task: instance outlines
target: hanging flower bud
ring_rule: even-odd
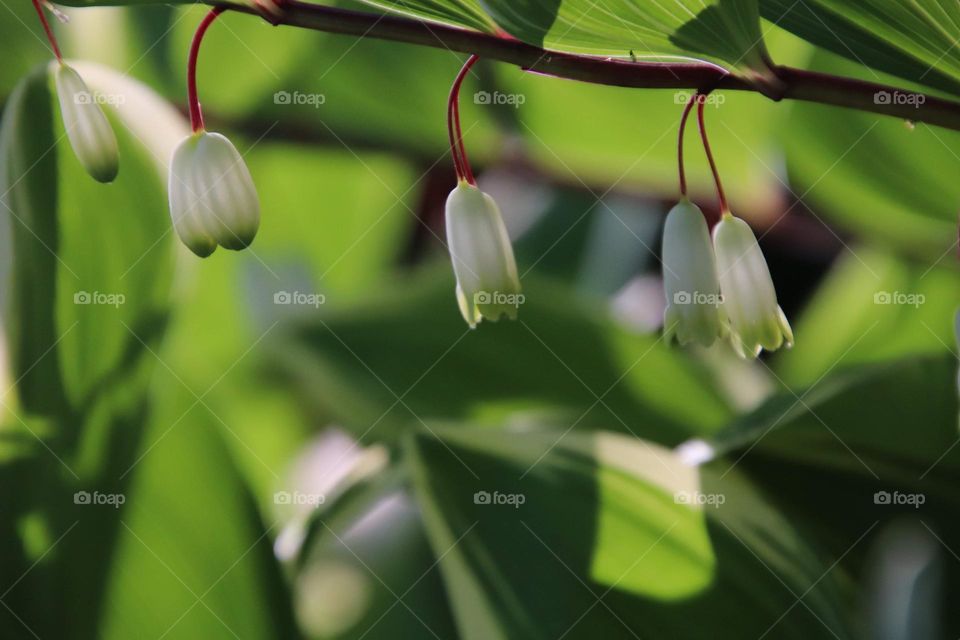
[[[768,267],[751,228],[744,221],[726,213],[714,230],[714,244],[724,307],[730,323],[732,345],[740,357],[756,357],[763,347],[771,352],[784,344],[788,347],[792,346],[793,334],[785,315],[777,303],[776,293]]]
[[[234,250],[244,249],[252,242],[259,226],[259,202],[252,178],[243,160],[232,143],[220,134],[200,130],[186,137],[179,145],[173,154],[169,179],[169,196],[171,217],[178,236],[190,250],[202,258],[210,255],[218,245]]]
[[[667,306],[664,313],[664,333],[667,343],[675,338],[682,346],[695,341],[705,346],[711,346],[717,338],[725,335],[725,322],[714,254],[707,225],[701,210],[684,197],[668,214],[664,228],[662,253],[664,287]]]
[[[495,322],[503,313],[515,320],[518,306],[523,302],[523,298],[512,247],[498,207],[491,197],[465,181],[461,181],[447,198],[445,215],[448,244],[457,281],[456,294],[462,315],[472,329],[484,318]]]
[[[117,177],[119,160],[118,145],[115,135],[106,117],[81,77],[73,68],[62,62],[56,62],[57,67],[54,73],[58,99],[65,129],[70,143],[79,161],[94,179],[103,183],[111,182]]]

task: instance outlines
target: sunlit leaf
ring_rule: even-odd
[[[824,570],[792,528],[737,475],[720,478],[683,465],[672,453],[636,439],[610,433],[572,434],[559,438],[553,430],[500,430],[434,427],[415,438],[409,447],[417,492],[423,502],[428,532],[450,592],[461,635],[466,638],[620,637],[628,629],[642,637],[702,638],[702,616],[706,616],[732,637],[750,637],[774,629],[779,637],[822,637],[827,626],[838,638],[851,635],[830,596],[837,586],[830,577],[817,583]],[[790,591],[808,594],[810,609],[789,608],[795,598]],[[746,609],[750,616],[735,614]]]

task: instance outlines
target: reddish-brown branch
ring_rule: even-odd
[[[441,48],[514,64],[530,72],[599,84],[639,88],[686,88],[707,92],[718,89],[760,92],[775,100],[793,99],[851,108],[960,130],[960,103],[886,85],[786,67],[774,67],[779,83],[766,84],[756,83],[711,64],[694,62],[653,63],[552,52],[511,38],[428,22],[408,17],[354,11],[291,0],[280,0],[277,11],[270,14],[270,23]],[[262,9],[238,4],[229,6],[234,10],[262,16]],[[895,99],[885,100],[875,97],[885,92]]]

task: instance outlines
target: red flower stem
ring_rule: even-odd
[[[39,0],[33,0],[33,4],[36,10],[54,54],[57,60],[62,63],[63,61],[61,53],[58,44],[51,27],[44,12]]]
[[[690,113],[695,102],[699,100],[700,94],[695,91],[684,108],[681,118],[679,129],[678,142],[679,187],[681,196],[687,196],[687,184],[684,166],[683,151],[683,147],[685,127]]]
[[[205,17],[198,27],[192,41],[189,53],[187,73],[188,93],[188,103],[192,130],[195,133],[204,129],[204,123],[200,105],[197,94],[196,73],[197,62],[200,45],[206,31],[210,25],[219,15],[225,11],[226,7],[219,6],[213,8]]]
[[[463,140],[459,114],[459,95],[462,84],[467,74],[479,58],[476,54],[472,54],[460,70],[451,88],[448,100],[448,130],[452,155],[458,180],[465,180],[472,185],[476,184],[468,158]]]
[[[714,179],[719,197],[721,214],[729,213],[729,209],[715,160],[711,149],[706,131],[704,119],[704,110],[706,95],[700,95],[698,102],[698,120],[700,133],[705,151]]]
[[[450,149],[456,175],[458,182],[463,179],[464,173],[461,166],[454,128],[454,111],[450,97],[448,98],[447,117],[447,124]]]

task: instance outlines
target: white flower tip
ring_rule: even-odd
[[[477,325],[482,318],[475,307],[469,304],[458,283],[455,288],[455,294],[461,314],[468,325],[470,329],[475,329]]]
[[[794,343],[794,335],[792,329],[786,316],[778,304],[777,310],[778,318],[778,324],[783,336],[783,346],[788,349],[792,348]]]
[[[112,182],[118,174],[119,166],[119,151],[115,134],[95,97],[89,90],[80,75],[71,67],[64,63],[55,63],[54,77],[63,123],[68,139],[77,158],[91,177],[102,183]]]
[[[260,217],[258,197],[249,171],[233,144],[221,134],[200,131],[186,137],[178,146],[172,157],[168,189],[171,217],[176,231],[182,242],[199,257],[210,256],[219,245],[231,250],[241,250],[250,245],[258,230]]]

